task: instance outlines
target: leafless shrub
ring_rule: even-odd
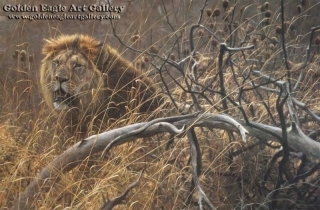
[[[319,205],[319,156],[320,152],[319,135],[319,74],[320,62],[318,39],[320,27],[316,25],[316,15],[320,4],[316,1],[300,1],[299,5],[284,1],[267,2],[263,4],[246,1],[222,1],[218,4],[212,4],[207,1],[160,1],[144,3],[141,1],[126,1],[127,9],[123,17],[133,21],[122,24],[113,21],[108,24],[109,31],[101,27],[95,28],[91,22],[83,22],[98,38],[110,40],[144,71],[153,71],[149,74],[159,83],[172,108],[183,114],[173,117],[168,116],[152,121],[123,126],[120,122],[112,127],[117,129],[94,135],[83,140],[61,134],[51,113],[46,113],[37,94],[36,65],[40,60],[35,46],[28,45],[21,39],[18,45],[10,48],[14,66],[4,78],[0,78],[1,86],[3,123],[0,131],[3,146],[0,146],[1,156],[4,166],[0,171],[5,180],[0,186],[0,205],[16,207],[30,204],[35,208],[75,208],[98,209],[105,200],[101,198],[101,194],[116,197],[137,179],[137,172],[144,170],[138,185],[127,196],[123,205],[130,209],[177,209],[197,207],[201,209],[231,209],[235,208],[272,209],[316,209]],[[42,37],[50,36],[37,28],[34,22],[24,29],[19,25],[18,31],[26,30],[33,35],[28,38],[28,43],[39,39],[36,34]],[[80,23],[75,29],[50,21],[51,33],[59,31],[87,32]],[[102,150],[105,157],[100,159]],[[10,65],[3,61],[6,68]]]

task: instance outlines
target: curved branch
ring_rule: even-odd
[[[14,202],[14,206],[10,209],[30,209],[33,201],[41,191],[43,192],[47,192],[52,184],[58,181],[61,174],[66,173],[74,168],[81,163],[88,157],[99,152],[103,151],[106,146],[114,139],[125,134],[141,128],[148,123],[139,123],[130,125],[99,134],[91,136],[84,140],[77,143],[72,146],[59,156],[57,157],[44,168],[43,168],[39,174],[27,187],[24,192],[20,194],[19,198]],[[143,131],[133,136],[129,136],[121,141],[121,143],[128,142],[140,138],[152,136],[158,133],[168,132],[176,134],[176,132],[180,130],[168,123],[158,123],[149,127]],[[116,142],[114,145],[118,145]]]
[[[254,137],[262,141],[266,142],[272,140],[280,143],[280,140],[275,136],[282,136],[282,132],[281,128],[268,125],[256,122],[250,122],[247,125],[244,120],[235,119],[228,115],[222,114],[217,114],[207,113],[200,116],[194,122],[193,126],[200,127],[204,127],[217,128],[225,130],[239,132],[239,128],[248,131],[247,135]],[[294,129],[291,129],[291,127],[287,128],[287,134],[288,146],[307,155],[310,155],[316,158],[320,158],[320,143],[312,139],[302,132],[302,131],[295,123],[291,123],[294,125]],[[190,121],[183,120],[172,124],[176,125],[181,126],[188,123]],[[237,122],[239,124],[233,124],[233,120]]]
[[[233,119],[230,115],[206,113],[201,115],[185,116],[185,118],[182,116],[176,118],[172,117],[168,119],[163,118],[163,122],[156,123],[145,129],[143,128],[149,123],[138,123],[91,136],[83,141],[79,142],[72,146],[41,170],[37,178],[34,179],[14,203],[14,206],[10,209],[29,209],[33,201],[41,191],[45,192],[49,189],[51,184],[57,181],[62,173],[66,173],[80,164],[88,157],[96,153],[103,151],[107,145],[120,136],[124,137],[120,142],[114,143],[114,146],[141,138],[152,136],[156,134],[167,132],[175,134],[181,130],[177,129],[187,125],[194,127],[204,127],[217,128],[230,131],[240,132],[242,136],[242,140],[245,141],[245,135],[249,135],[255,137],[260,140],[265,142],[270,140],[281,141],[274,136],[282,136],[282,132],[280,128],[267,125],[261,123],[251,122],[247,125],[244,120]],[[320,143],[315,141],[304,134],[300,128],[293,122],[291,127],[287,129],[287,134],[288,146],[307,155],[320,158]],[[131,132],[136,134],[132,136],[125,135]],[[135,133],[134,131],[140,129],[141,132]]]

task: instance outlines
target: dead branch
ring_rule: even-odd
[[[130,190],[137,186],[139,182],[142,175],[143,171],[141,171],[139,176],[137,180],[129,185],[127,189],[120,195],[110,200],[107,197],[107,202],[104,196],[102,194],[104,203],[103,204],[100,208],[100,210],[111,210],[117,205],[121,204],[121,203],[126,197]]]
[[[248,135],[255,137],[260,140],[266,142],[271,140],[279,142],[282,141],[274,136],[282,136],[281,128],[271,126],[255,122],[250,122],[247,124],[242,120],[235,119],[228,115],[222,114],[217,114],[207,113],[200,115],[186,115],[184,119],[181,115],[174,121],[172,117],[170,119],[171,123],[167,122],[160,122],[152,125],[145,129],[141,129],[148,123],[139,123],[112,130],[89,137],[83,141],[77,143],[68,149],[63,153],[42,169],[37,178],[34,179],[16,201],[14,205],[11,209],[25,209],[31,206],[34,200],[39,193],[45,193],[51,185],[59,180],[60,173],[66,173],[80,164],[88,157],[102,151],[115,139],[122,135],[121,141],[114,143],[115,146],[141,138],[153,136],[153,135],[166,132],[174,134],[178,134],[183,129],[177,129],[189,124],[192,127],[202,127],[217,128],[229,131],[241,132],[242,141],[246,141],[245,136]],[[315,141],[304,134],[300,128],[293,122],[287,130],[287,136],[288,146],[307,155],[320,158],[320,143]],[[126,136],[126,134],[140,129],[141,132],[137,132],[134,136]]]
[[[204,200],[209,206],[211,210],[215,210],[216,209],[208,198],[207,196],[201,187],[199,179],[199,176],[201,172],[201,154],[198,140],[197,139],[195,132],[193,128],[191,128],[189,132],[188,130],[187,136],[189,140],[191,151],[191,164],[192,172],[193,182],[198,192],[198,201],[200,210],[203,210],[202,200]]]
[[[59,180],[60,173],[66,173],[74,168],[81,163],[88,157],[99,152],[103,151],[106,146],[114,139],[125,134],[141,128],[148,123],[139,123],[135,124],[116,129],[96,135],[89,137],[82,141],[77,143],[68,149],[63,153],[57,157],[43,169],[42,169],[37,178],[33,180],[15,202],[15,203],[12,209],[29,209],[37,195],[39,193],[48,191],[51,185]],[[139,133],[134,136],[129,136],[123,139],[121,143],[128,142],[137,139],[145,137],[152,136],[158,133],[168,132],[171,133],[176,134],[181,131],[173,125],[167,123],[158,123],[151,126]],[[118,145],[116,142],[114,146]],[[187,119],[189,116],[187,114]]]
[[[138,129],[128,133],[122,134],[124,135],[119,136],[110,142],[104,150],[102,154],[102,158],[104,158],[106,154],[113,145],[114,144],[116,143],[121,144],[121,139],[125,139],[124,140],[129,137],[131,137],[143,132],[144,131],[151,126],[157,123],[167,123],[177,121],[180,119],[182,119],[195,116],[198,114],[196,113],[194,114],[187,115],[161,118],[155,119],[145,124],[145,125]],[[179,133],[184,129],[184,125],[182,129],[182,130],[175,130],[175,128],[174,127],[170,128],[176,133]],[[171,126],[170,124],[167,126]]]

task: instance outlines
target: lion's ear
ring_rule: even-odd
[[[109,53],[108,51],[103,44],[104,43],[102,43],[98,45],[99,49],[97,54],[96,61],[95,63],[99,70],[104,71],[107,65],[107,61],[109,57]]]

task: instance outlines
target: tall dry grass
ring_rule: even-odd
[[[105,39],[143,70],[154,69],[151,63],[158,65],[162,62],[154,56],[146,56],[128,49],[121,45],[113,35],[110,23],[95,21],[11,21],[1,19],[4,28],[0,33],[1,64],[0,93],[1,113],[0,140],[0,208],[8,209],[42,168],[71,145],[80,140],[64,132],[57,122],[57,116],[47,109],[38,90],[38,69],[42,57],[40,51],[43,38],[53,37],[61,33],[84,33],[92,35],[101,40]],[[48,193],[41,194],[34,203],[36,209],[98,209],[102,203],[102,195],[112,198],[122,193],[130,184],[136,180],[141,170],[145,170],[138,186],[131,191],[125,202],[115,209],[197,209],[197,198],[191,186],[190,150],[185,136],[174,138],[168,135],[164,135],[125,144],[114,148],[103,161],[96,156],[89,158],[69,173],[62,175],[62,179],[51,187]],[[265,74],[280,78],[285,74],[279,31],[279,1],[270,1],[269,8],[265,8],[264,1],[229,1],[229,5],[225,10],[220,1],[210,1],[204,12],[201,24],[210,30],[215,36],[202,29],[197,30],[194,36],[194,43],[199,54],[198,62],[203,66],[198,72],[204,71],[198,81],[204,84],[217,73],[218,42],[225,42],[231,46],[239,46],[241,42],[255,44],[255,50],[234,54],[238,61],[237,72],[233,73],[230,66],[226,67],[225,75],[226,87],[230,97],[235,97],[239,88],[233,80],[235,74],[240,84],[243,80],[240,71],[247,72],[252,68],[258,68]],[[252,148],[238,141],[239,137],[235,134],[232,140],[225,131],[198,128],[197,132],[201,148],[203,162],[201,180],[202,187],[217,209],[245,208],[265,209],[270,197],[260,194],[258,185],[263,179],[271,159],[280,145],[273,143],[273,148],[258,143],[252,138],[249,142]],[[116,24],[117,33],[126,44],[142,51],[169,56],[173,60],[180,60],[190,53],[189,35],[191,23],[197,23],[204,1],[173,1],[165,1],[165,7],[157,7],[162,5],[161,1],[135,1],[131,3],[127,1],[114,2],[114,4],[125,4],[128,8]],[[285,1],[287,22],[286,39],[288,57],[292,68],[292,80],[296,80],[297,74],[294,70],[299,68],[304,58],[310,28],[318,23],[319,2],[310,0],[303,6],[299,1]],[[319,45],[313,43],[312,52],[312,63],[308,66],[307,75],[297,96],[315,111],[320,110],[318,88],[319,72]],[[276,94],[272,93],[261,98],[248,91],[246,94],[247,102],[244,107],[251,120],[262,122],[271,123],[270,117],[264,108],[264,102],[275,113]],[[165,80],[173,97],[177,102],[190,104],[192,100],[189,95],[172,81],[172,77],[183,82],[180,74],[170,66],[166,66]],[[309,209],[308,204],[292,196],[292,191],[283,189],[279,198],[286,200],[283,204],[299,206],[303,209]],[[208,105],[205,100],[198,100],[209,112],[220,112],[211,107],[219,106],[222,97],[216,94],[208,94],[215,106]],[[271,192],[276,182],[278,161],[271,170],[266,188]],[[318,184],[318,173],[296,186]],[[242,117],[237,108],[233,107],[224,112],[236,117]],[[296,172],[300,160],[291,159],[289,168]],[[316,124],[310,122],[305,126],[305,131],[317,129]],[[29,4],[52,3],[48,1],[33,0]],[[209,18],[210,10],[215,15],[219,10],[221,15]],[[187,71],[192,65],[191,61],[183,67]],[[255,115],[250,112],[251,106],[255,108]],[[160,81],[159,75],[153,70],[153,74]],[[258,83],[261,78],[251,78]],[[319,194],[319,190],[315,189],[315,195]],[[77,4],[89,2],[83,0]],[[65,4],[64,0],[57,3]],[[175,45],[178,38],[179,46]],[[315,37],[320,36],[318,31]]]

